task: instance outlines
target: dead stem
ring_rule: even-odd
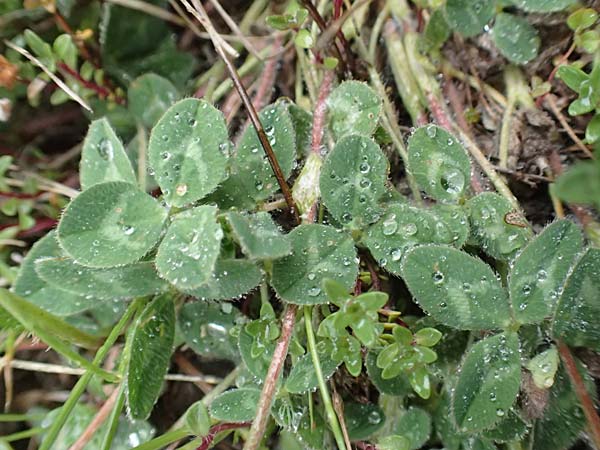
[[[585,153],[588,158],[594,159],[594,155],[587,147],[579,138],[574,131],[570,126],[566,120],[564,116],[558,107],[556,103],[554,95],[549,95],[545,97],[545,102],[549,107],[552,112],[560,123],[563,128],[581,151]]]

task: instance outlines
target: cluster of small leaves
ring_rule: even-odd
[[[537,56],[541,40],[537,31],[522,14],[511,12],[514,7],[525,13],[546,13],[564,10],[575,3],[575,0],[511,0],[507,1],[485,0],[447,0],[444,7],[435,11],[432,15],[436,18],[431,21],[429,36],[443,36],[444,24],[465,37],[475,36],[484,31],[489,32],[493,42],[502,55],[515,64],[525,64]],[[436,37],[433,40],[440,40]]]

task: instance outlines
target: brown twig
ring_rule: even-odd
[[[581,151],[585,153],[589,158],[594,159],[594,155],[587,147],[579,138],[570,126],[566,120],[564,116],[558,107],[556,103],[554,95],[548,95],[545,99],[545,103],[547,104],[554,115],[560,123],[563,128]]]
[[[116,402],[120,392],[120,388],[116,387],[112,393],[83,432],[74,444],[68,450],[83,450],[83,449],[110,414]]]
[[[211,40],[218,55],[223,61],[235,87],[239,94],[252,122],[271,167],[289,207],[297,224],[301,222],[298,213],[292,194],[272,147],[261,123],[258,115],[233,63],[230,60],[218,37],[217,33],[201,3],[197,0],[192,0],[194,7],[191,6],[187,0],[180,0],[183,5],[197,18],[211,36]]]
[[[174,360],[177,365],[181,371],[188,375],[198,376],[203,374],[181,353],[177,351],[174,356]],[[208,383],[200,381],[193,383],[205,394],[212,390],[213,386]]]
[[[273,353],[272,360],[267,373],[257,408],[257,412],[251,427],[248,438],[244,446],[244,450],[257,450],[265,430],[270,413],[271,406],[277,385],[287,354],[295,322],[297,307],[296,305],[288,304],[284,312],[281,327],[281,334]]]
[[[600,450],[600,418],[596,410],[592,399],[577,368],[575,360],[569,348],[565,343],[558,341],[558,350],[566,370],[572,383],[585,415],[587,421],[590,434],[595,447]]]

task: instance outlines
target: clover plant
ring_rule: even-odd
[[[285,98],[263,108],[258,116],[285,178],[292,184],[300,212],[305,218],[311,204],[303,195],[320,200],[316,223],[293,224],[281,207],[279,188],[254,127],[246,127],[238,138],[230,135],[223,114],[206,99],[180,98],[174,85],[157,75],[144,75],[133,82],[128,92],[129,106],[142,127],[150,128],[146,157],[134,165],[109,118],[94,119],[83,142],[80,171],[81,191],[68,203],[56,228],[35,244],[24,260],[11,291],[0,290],[3,325],[32,332],[87,371],[52,424],[46,424],[41,448],[51,448],[79,410],[78,397],[92,379],[121,384],[118,403],[132,420],[148,419],[159,396],[174,347],[185,344],[202,357],[228,359],[238,365],[234,388],[215,395],[210,404],[194,403],[176,429],[140,448],[152,448],[190,436],[200,438],[253,421],[261,402],[264,383],[275,383],[274,402],[266,407],[282,438],[311,449],[340,447],[336,415],[324,394],[321,402],[313,392],[329,390],[326,381],[345,376],[347,392],[356,392],[355,380],[365,376],[379,403],[346,396],[342,408],[348,440],[373,442],[381,449],[416,449],[436,442],[450,449],[488,449],[508,442],[514,448],[568,448],[586,424],[575,394],[557,354],[563,344],[599,350],[600,250],[586,246],[578,226],[566,219],[556,220],[537,234],[509,200],[497,193],[471,190],[473,166],[460,138],[434,123],[413,129],[407,142],[407,168],[427,202],[415,202],[398,192],[392,182],[388,157],[378,134],[384,102],[368,85],[357,81],[342,82],[328,95],[325,131],[332,150],[306,157],[306,119],[312,115]],[[445,16],[455,30],[472,36],[493,20],[492,36],[501,51],[511,60],[523,64],[537,54],[536,31],[521,17],[497,10],[496,1],[447,1]],[[295,316],[288,356],[291,363],[278,379],[266,379],[285,329],[279,322],[280,310],[295,304],[305,313]],[[524,12],[555,11],[568,7],[572,1],[513,1],[509,3]],[[99,364],[128,322],[123,351],[114,372]],[[527,411],[526,398],[534,391],[545,398],[544,413],[536,417]],[[270,21],[279,27],[297,27],[306,17],[300,12]],[[51,64],[54,54],[31,34],[30,45]],[[102,307],[114,310],[113,321],[88,325]],[[562,71],[561,78],[580,77],[580,85],[594,78],[572,68]],[[92,362],[76,349],[99,349]],[[115,436],[108,430],[104,446]]]

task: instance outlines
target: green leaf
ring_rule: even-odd
[[[409,379],[411,386],[417,395],[423,399],[427,400],[431,394],[431,384],[428,372],[425,367],[421,366],[409,373]]]
[[[167,214],[157,201],[131,184],[124,182],[109,182],[95,185],[78,195],[69,205],[64,212],[58,227],[58,241],[65,252],[79,263],[91,267],[110,267],[127,264],[137,261],[149,252],[159,240]]]
[[[263,273],[255,264],[250,261],[242,259],[217,259],[214,270],[207,283],[191,290],[185,291],[189,294],[197,298],[203,299],[220,300],[228,300],[238,298],[255,288],[261,281],[263,277]]]
[[[210,279],[220,252],[220,243],[224,233],[216,219],[217,210],[216,206],[203,205],[180,213],[173,217],[165,236],[158,249],[156,257],[156,266],[161,276],[180,289],[192,289],[207,283]]]
[[[224,306],[212,302],[196,301],[184,304],[180,311],[178,323],[186,343],[198,354],[203,357],[225,359],[235,361],[239,359],[239,354],[236,340],[230,333],[240,315],[233,312],[226,313]]]
[[[197,401],[189,407],[184,416],[186,425],[191,432],[196,436],[201,437],[205,436],[209,433],[211,422],[207,408],[202,401]]]
[[[436,320],[454,328],[469,330],[503,328],[511,324],[510,310],[505,290],[490,267],[478,259],[458,250],[442,246],[429,245],[415,248],[405,255],[402,266],[402,275],[411,293],[422,308]]]
[[[377,450],[410,450],[410,441],[406,438],[402,436],[394,435],[390,435],[379,439],[377,442]]]
[[[125,152],[123,145],[113,130],[107,118],[103,118],[92,122],[85,139],[83,143],[80,167],[80,181],[82,190],[86,190],[91,186],[100,183],[112,181],[124,181],[129,183],[136,184],[137,180],[130,161]]]
[[[506,13],[501,13],[496,16],[494,27],[491,32],[492,39],[502,55],[512,62],[518,64],[525,64],[537,56],[541,41],[536,30],[525,18]]]
[[[344,404],[344,418],[349,438],[353,441],[366,439],[382,428],[385,424],[385,417],[381,408],[377,405],[370,403],[360,403],[350,402]]]
[[[370,379],[380,393],[398,396],[404,396],[409,394],[412,390],[409,382],[405,374],[401,373],[400,375],[390,379],[384,379],[382,376],[382,369],[376,365],[378,354],[376,351],[371,350],[367,355],[366,362],[367,373]]]
[[[531,12],[551,12],[560,11],[565,9],[569,6],[575,4],[577,0],[510,0],[510,4],[511,3],[526,11]]]
[[[450,28],[442,9],[437,9],[432,12],[423,34],[424,40],[428,51],[439,50],[442,45],[450,36]]]
[[[53,45],[53,50],[56,55],[68,66],[76,70],[77,68],[77,57],[78,51],[76,46],[73,41],[73,38],[68,34],[61,34],[54,40]]]
[[[586,347],[596,350],[600,350],[600,304],[598,300],[598,293],[600,289],[600,249],[590,247],[579,260],[567,278],[562,293],[559,298],[553,324],[553,336],[574,347]]]
[[[35,269],[35,262],[40,259],[58,257],[63,255],[56,239],[56,232],[52,231],[34,244],[21,264],[18,274],[12,288],[16,294],[25,298],[31,303],[53,314],[60,316],[66,316],[78,313],[91,308],[98,303],[95,297],[87,298],[64,291],[48,284],[38,275]],[[63,287],[67,287],[63,280]]]
[[[519,440],[523,439],[529,430],[528,424],[524,421],[518,413],[511,409],[505,417],[498,423],[494,429],[483,432],[483,437],[493,440],[493,441],[502,443]]]
[[[358,265],[354,243],[349,235],[336,231],[333,227],[317,224],[303,224],[294,229],[289,235],[292,243],[292,255],[286,257],[273,262],[272,285],[279,297],[286,302],[305,305],[327,303],[328,299],[322,285],[324,279],[330,278],[338,282],[350,290],[354,283],[357,275]]]
[[[496,259],[506,261],[514,258],[517,252],[525,246],[531,235],[524,218],[520,214],[513,211],[512,206],[508,200],[498,194],[490,192],[484,192],[470,199],[467,204],[471,226],[472,237],[475,243],[482,248],[484,252]]]
[[[436,224],[436,228],[441,241],[448,243],[457,248],[462,248],[468,239],[470,231],[469,222],[465,209],[461,206],[457,205],[436,204],[431,207],[430,212],[436,215],[443,223],[451,235],[447,238],[444,237],[445,230],[438,224]]]
[[[53,337],[84,348],[97,348],[98,344],[98,339],[70,325],[60,318],[32,304],[25,299],[0,287],[0,307],[4,308],[8,313],[16,319],[30,332],[38,335],[42,338],[47,335],[51,335]]]
[[[416,344],[428,347],[432,347],[438,343],[442,337],[442,333],[434,328],[422,328],[414,334],[414,339]]]
[[[585,141],[590,144],[595,144],[600,138],[600,114],[596,114],[589,122],[586,128]]]
[[[327,100],[329,126],[334,138],[336,141],[349,134],[358,134],[366,136],[371,136],[377,127],[382,108],[382,102],[378,95],[365,83],[354,81],[347,81],[342,83],[332,91]]]
[[[558,350],[553,346],[547,350],[537,355],[528,362],[526,367],[531,372],[534,384],[540,389],[548,389],[553,385],[556,372],[558,368],[559,359]]]
[[[168,369],[174,340],[175,324],[175,310],[172,298],[168,295],[162,295],[155,299],[145,307],[135,324],[133,333],[131,337],[131,351],[126,381],[126,393],[129,415],[134,418],[147,418],[159,396],[164,377]]]
[[[279,185],[253,126],[249,126],[244,132],[237,147],[233,158],[230,177],[215,194],[220,206],[224,208],[232,207],[251,208],[254,203],[266,200],[273,194],[279,190]],[[260,112],[259,117],[272,148],[285,178],[290,177],[296,158],[296,143],[294,126],[287,106],[283,101],[266,107]]]
[[[556,374],[554,386],[550,389],[548,402],[541,417],[535,423],[532,432],[532,450],[545,450],[550,449],[565,450],[571,447],[580,435],[586,424],[585,416],[581,408],[577,395],[567,374],[562,365]],[[577,363],[578,370],[583,378],[588,391],[592,393],[594,399],[596,390],[594,382],[581,363]]]
[[[167,79],[152,73],[147,73],[133,80],[129,86],[128,93],[128,107],[135,118],[147,128],[151,128],[174,102],[179,99],[180,95],[176,87]]]
[[[511,302],[516,320],[522,323],[539,323],[551,314],[561,289],[576,257],[583,251],[583,238],[578,227],[568,220],[559,220],[548,227],[524,248],[522,252],[516,258],[509,277],[508,284]]]
[[[448,0],[445,7],[446,19],[449,25],[456,31],[465,37],[474,36],[483,32],[485,25],[493,18],[495,11],[495,5],[493,0]]]
[[[455,203],[464,196],[465,192],[469,185],[471,174],[471,166],[469,157],[462,145],[454,136],[441,127],[431,124],[419,128],[411,135],[408,141],[408,151],[409,155],[408,170],[414,177],[420,188],[436,200],[446,203]]]
[[[585,29],[590,27],[595,24],[598,18],[598,13],[594,9],[590,8],[580,8],[575,11],[568,16],[567,20],[567,24],[573,31],[577,31]]]
[[[411,407],[401,416],[394,429],[394,433],[402,436],[408,439],[410,443],[410,449],[415,450],[420,448],[428,441],[432,431],[432,425],[431,416],[424,410],[420,408]]]
[[[568,65],[562,64],[558,69],[556,73],[557,78],[563,81],[569,88],[578,93],[580,92],[582,83],[587,80],[589,80],[589,75],[579,68],[572,65]]]
[[[254,339],[252,335],[249,334],[245,327],[243,327],[238,338],[238,347],[241,358],[251,374],[253,374],[259,380],[264,380],[271,362],[275,346],[275,342],[268,342],[265,347],[262,353],[256,357],[252,355],[252,351]]]
[[[244,214],[236,212],[228,212],[225,216],[232,229],[232,230],[244,253],[248,258],[258,260],[267,259],[265,260],[274,259],[289,255],[291,252],[291,245],[287,236],[283,235],[279,227],[273,220],[269,213],[265,212],[258,212],[254,214]]]
[[[256,414],[257,407],[260,399],[261,391],[253,388],[241,388],[231,390],[221,394],[214,399],[209,408],[211,417],[226,422],[244,422],[253,420]]]
[[[208,195],[226,178],[226,167],[228,156],[229,140],[226,123],[221,112],[205,101],[192,98],[188,98],[178,102],[169,108],[154,127],[149,140],[148,149],[149,164],[168,204],[178,207],[188,205]]]
[[[168,285],[158,277],[154,265],[150,262],[142,262],[116,268],[92,268],[83,266],[68,258],[47,258],[37,260],[35,264],[35,270],[41,278],[56,289],[62,289],[77,295],[102,300],[106,300],[138,297],[157,294],[165,290]]]
[[[301,48],[309,49],[313,47],[314,40],[309,30],[305,29],[300,29],[296,35],[294,40],[295,44]]]
[[[41,38],[34,32],[28,29],[26,29],[23,34],[25,41],[32,51],[45,66],[52,72],[56,72],[56,62],[52,51],[52,47]]]
[[[434,243],[450,243],[454,236],[439,218],[426,210],[399,203],[393,203],[388,206],[387,211],[379,221],[368,228],[366,234],[363,238],[364,243],[382,268],[397,275],[401,274],[401,261],[406,251],[419,244]]]
[[[462,430],[472,432],[490,428],[501,420],[512,406],[519,391],[521,380],[519,343],[517,335],[512,333],[507,333],[488,337],[476,343],[469,351],[461,367],[457,384],[454,391],[452,402],[453,415],[458,425]]]
[[[376,204],[386,191],[385,183],[387,178],[388,166],[387,159],[377,144],[368,137],[356,135],[349,135],[339,140],[332,151],[328,154],[323,165],[320,178],[320,189],[323,202],[332,216],[338,221],[353,228],[359,228],[361,224],[375,222],[379,217],[382,209]]]
[[[285,384],[286,390],[291,393],[300,394],[314,389],[318,387],[318,381],[312,359],[312,355],[307,353],[294,363]],[[331,345],[328,345],[326,341],[320,341],[317,345],[317,353],[324,379],[329,379],[335,372],[340,363],[333,360],[330,355],[332,350]]]
[[[567,202],[594,205],[600,209],[600,164],[593,161],[577,162],[557,179],[555,183],[552,185],[553,191],[560,199]]]

